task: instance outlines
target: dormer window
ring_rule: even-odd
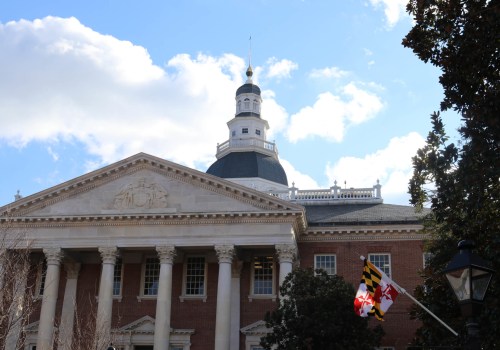
[[[242,128],[242,134],[248,134],[248,128]]]
[[[259,104],[257,100],[254,100],[253,103],[253,111],[255,112],[259,112]]]

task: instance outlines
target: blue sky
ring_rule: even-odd
[[[3,0],[0,5],[0,158],[3,167],[0,176],[0,205],[11,202],[17,190],[27,196],[139,152],[145,152],[204,171],[215,159],[216,145],[229,138],[226,122],[233,118],[235,110],[234,96],[236,88],[244,83],[251,38],[251,62],[254,69],[254,81],[261,87],[263,96],[262,117],[270,123],[270,141],[276,141],[289,181],[300,189],[327,188],[336,180],[347,187],[371,187],[379,178],[385,203],[408,204],[407,185],[411,172],[411,158],[422,144],[430,128],[429,114],[438,109],[442,95],[438,69],[421,61],[400,43],[411,27],[411,20],[404,10],[405,0],[334,1],[330,0],[242,0],[128,1],[121,0],[51,1]],[[456,128],[456,115],[444,118],[451,129]]]

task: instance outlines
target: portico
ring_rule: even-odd
[[[51,349],[53,342],[58,342],[63,349],[76,344],[83,338],[63,327],[54,332],[60,320],[81,324],[81,310],[90,311],[96,326],[93,340],[98,348],[110,343],[121,344],[117,331],[121,326],[149,315],[154,325],[150,343],[156,349],[166,349],[177,329],[194,329],[193,337],[199,336],[213,343],[216,349],[231,349],[230,343],[239,341],[239,303],[275,303],[279,283],[291,269],[296,247],[296,235],[306,225],[302,207],[242,186],[144,154],[140,154],[57,188],[16,208],[15,226],[30,227],[27,239],[33,240],[33,250],[47,262],[36,342],[37,349]],[[213,315],[215,323],[210,333],[197,335],[196,320],[187,316],[195,304],[202,314]],[[258,256],[267,258],[265,273],[256,274],[254,270],[259,262]],[[122,309],[125,302],[128,308],[134,312]],[[62,314],[58,313],[58,305],[62,306]],[[64,341],[56,337],[64,334]]]

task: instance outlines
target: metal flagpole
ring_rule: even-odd
[[[387,276],[382,272],[384,271],[378,271],[385,276],[389,282],[397,288],[400,292],[408,297],[415,303],[418,305],[438,321],[457,337],[458,333],[455,331],[437,316],[421,303],[413,297],[413,296],[406,292],[406,290],[400,286]],[[360,256],[360,259],[364,261],[365,260],[365,256]]]

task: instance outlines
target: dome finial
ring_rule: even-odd
[[[246,83],[248,83],[252,84],[253,82],[252,80],[253,72],[251,64],[251,58],[252,50],[251,41],[252,39],[250,35],[249,42],[249,51],[248,60],[249,64],[246,73],[247,79]]]

